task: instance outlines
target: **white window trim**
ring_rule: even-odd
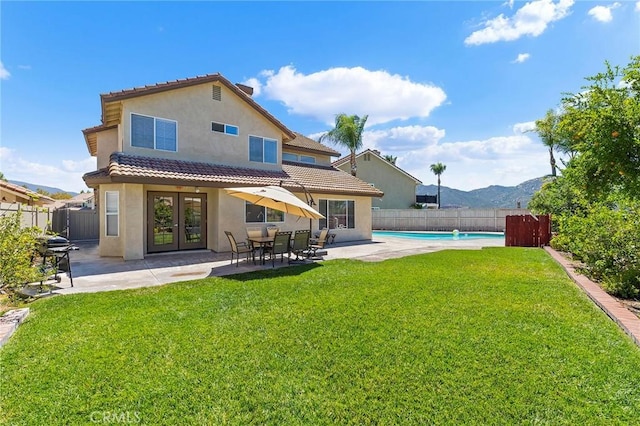
[[[317,160],[315,156],[308,155],[298,154],[287,152],[283,152],[282,155],[283,160],[286,161],[297,162],[303,164],[317,164]],[[285,160],[284,158],[285,154],[288,155],[295,157],[295,159],[289,159]],[[302,157],[305,157],[313,160],[312,162],[308,161],[302,161]]]
[[[161,117],[157,117],[139,113],[131,112],[130,115],[129,127],[130,133],[129,143],[132,148],[149,149],[149,148],[134,146],[133,143],[132,132],[133,134],[132,116],[136,115],[144,117],[153,118],[154,120],[153,133],[154,148],[151,148],[158,151],[171,152],[178,152],[178,121]],[[174,122],[176,127],[176,147],[175,151],[162,149],[157,148],[156,131],[156,120],[158,119],[166,121]]]
[[[349,201],[353,202],[353,214],[354,226],[353,228],[345,227],[331,228],[329,225],[329,219],[328,217],[324,219],[327,225],[327,229],[331,231],[349,230],[356,229],[356,216],[355,212],[356,206],[356,199],[336,199],[324,198],[318,200],[318,203],[325,201],[327,202],[327,213],[328,215],[329,205],[328,207],[329,202],[334,201],[347,202],[347,210]],[[348,216],[348,210],[347,212],[347,218]]]
[[[210,122],[212,123],[219,124],[224,126],[224,132],[220,132],[213,130],[213,127],[211,130],[212,133],[229,135],[227,136],[239,137],[240,132],[239,130],[239,126],[229,124],[215,121]],[[228,127],[234,127],[239,132],[236,134],[226,132]]]
[[[119,191],[105,191],[105,229],[104,229],[106,237],[119,237]],[[110,235],[108,232],[108,220],[107,220],[109,216],[116,216],[117,220],[116,227],[116,235]],[[109,194],[115,194],[116,204],[116,212],[108,212],[109,200]]]
[[[270,208],[263,206],[259,206],[264,208],[265,210],[264,220],[261,222],[249,222],[246,220],[247,214],[246,209],[248,204],[252,204],[250,202],[246,201],[245,202],[245,209],[244,216],[245,224],[249,225],[252,224],[257,224],[261,223],[265,224],[272,223],[282,224],[285,223],[286,219],[286,212],[282,212],[283,217],[283,221],[267,221],[266,218],[266,209],[270,209]],[[280,211],[276,209],[272,209],[270,210],[278,211]]]
[[[248,160],[251,162],[265,164],[278,164],[278,158],[279,158],[278,154],[279,140],[270,138],[253,134],[249,134],[247,139],[248,153]],[[251,160],[250,141],[251,137],[260,138],[263,140],[262,161],[259,162]],[[264,161],[264,157],[265,151],[264,147],[265,141],[271,141],[275,142],[276,148],[276,162],[274,163]]]

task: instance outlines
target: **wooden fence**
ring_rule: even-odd
[[[424,209],[381,209],[372,211],[372,228],[376,230],[421,231],[451,231],[455,229],[465,232],[481,231],[490,232],[504,232],[506,227],[506,216],[513,215],[529,214],[529,210],[523,209],[442,209],[438,210]]]
[[[532,247],[540,247],[549,244],[551,237],[551,221],[549,215],[541,215],[537,216],[531,215],[511,215],[506,217],[505,246]]]
[[[33,226],[41,228],[44,232],[50,224],[52,212],[49,208],[45,207],[23,205],[18,203],[0,203],[0,215],[11,214],[20,211],[21,213],[21,223],[23,227],[31,227]]]
[[[52,230],[57,233],[72,241],[93,240],[99,238],[99,218],[97,210],[85,210],[63,209],[58,209],[53,212],[52,223]]]

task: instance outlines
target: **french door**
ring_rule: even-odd
[[[151,253],[158,252],[206,248],[206,194],[192,193],[162,192],[148,192],[147,201],[148,218],[147,223],[147,252]]]

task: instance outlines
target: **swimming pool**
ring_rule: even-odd
[[[504,239],[504,233],[475,232],[459,232],[456,237],[452,232],[434,232],[412,231],[373,231],[373,238],[378,237],[392,237],[423,240],[459,240],[482,239]]]

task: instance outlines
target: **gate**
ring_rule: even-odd
[[[537,216],[531,215],[520,215],[516,216],[506,216],[505,246],[530,247],[540,247],[549,244],[551,236],[551,223],[549,215],[541,215]]]
[[[73,241],[94,240],[99,238],[99,218],[97,210],[72,210],[67,208],[65,209],[58,209],[53,212],[52,219],[52,230],[68,239]]]

